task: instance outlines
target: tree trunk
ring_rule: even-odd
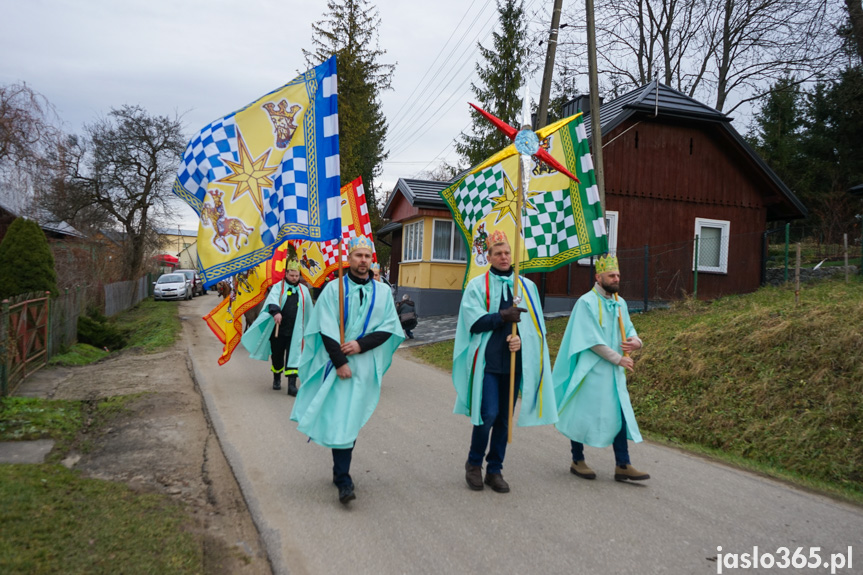
[[[863,0],[844,0],[848,10],[852,36],[854,45],[856,49],[858,57],[863,61]]]

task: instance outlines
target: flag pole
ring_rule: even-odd
[[[619,308],[619,313],[618,318],[619,322],[619,326],[621,334],[621,341],[623,342],[627,341],[624,323],[622,316],[622,309]],[[624,357],[629,357],[630,355],[628,351],[623,352]],[[618,294],[614,293],[615,301],[619,301]]]
[[[343,238],[340,233],[338,245],[339,245],[338,254],[338,278],[339,300],[339,322],[340,344],[345,344],[344,309],[344,300],[343,265]]]
[[[519,270],[521,242],[521,226],[524,190],[523,178],[524,174],[524,156],[519,153],[518,174],[518,182],[516,204],[516,210],[517,216],[515,224],[515,236],[513,244],[513,306],[517,307],[520,303],[519,290]],[[517,352],[512,351],[510,361],[509,403],[508,418],[508,444],[512,444],[513,413],[515,390],[515,376]],[[517,323],[512,323],[512,336],[517,336]]]

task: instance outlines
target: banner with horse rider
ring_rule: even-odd
[[[333,57],[243,108],[207,125],[188,143],[172,191],[191,206],[200,217],[197,247],[199,272],[206,286],[253,268],[270,259],[274,250],[288,239],[324,241],[339,237],[341,213],[339,202],[340,181],[336,61]]]

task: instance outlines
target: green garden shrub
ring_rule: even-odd
[[[36,222],[19,217],[13,221],[0,244],[0,298],[7,298],[25,293],[50,291],[53,296],[58,295],[57,280],[54,265],[54,259],[45,234]]]

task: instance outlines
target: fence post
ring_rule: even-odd
[[[4,397],[8,395],[8,387],[9,369],[11,361],[11,355],[9,352],[9,300],[5,298],[2,302],[2,308],[0,308],[0,338],[0,396]]]
[[[844,253],[845,278],[847,284],[849,280],[849,273],[848,250],[848,233],[843,233]]]
[[[784,262],[784,282],[787,283],[788,282],[789,262],[789,253],[790,231],[790,222],[786,223],[785,232],[785,239]]]
[[[53,353],[52,334],[53,336],[52,323],[53,306],[51,304],[51,295],[50,291],[45,291],[46,303],[46,361],[46,366],[48,361],[52,357]]]
[[[795,305],[799,305],[800,281],[801,252],[801,247],[799,241],[796,246],[796,259],[795,282]]]
[[[699,248],[699,235],[696,233],[695,240],[694,268],[694,281],[693,296],[697,301],[698,277],[698,270]]]
[[[644,270],[643,274],[644,278],[643,285],[643,292],[644,304],[643,308],[644,312],[648,312],[649,300],[649,279],[648,275],[649,269],[649,247],[646,243],[644,246]]]

